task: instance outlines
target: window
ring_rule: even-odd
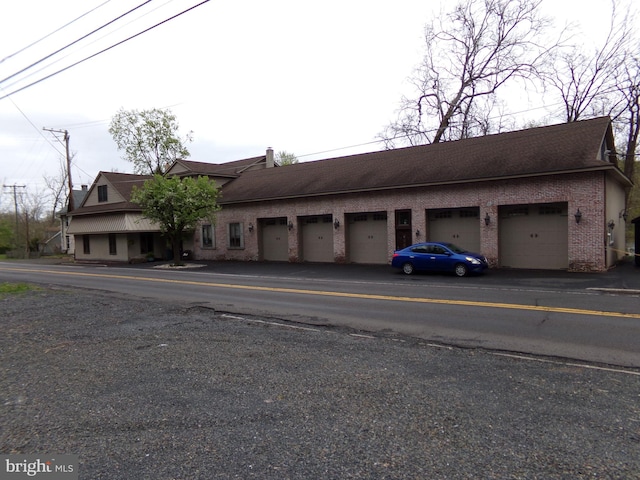
[[[539,215],[561,215],[562,213],[562,208],[559,206],[540,206],[539,209]]]
[[[244,245],[242,231],[242,223],[230,223],[228,226],[228,247],[232,249],[239,249],[244,248]]]
[[[411,228],[411,210],[396,210],[395,215],[396,213],[396,227],[400,227]]]
[[[529,210],[527,206],[523,206],[521,207],[514,207],[510,208],[507,212],[507,216],[511,217],[524,216],[528,216],[529,212]]]
[[[450,210],[446,210],[448,211],[441,211],[435,212],[434,217],[434,219],[448,219],[452,218],[452,211]]]
[[[479,216],[479,210],[463,209],[464,210],[460,210],[459,214],[460,218],[478,218]]]
[[[108,198],[107,185],[101,185],[99,186],[98,187],[98,202],[104,202],[108,201]]]
[[[83,235],[83,253],[87,255],[91,254],[90,249],[90,237],[87,235]]]
[[[202,226],[202,248],[214,248],[214,244],[213,231],[212,225],[208,224]]]
[[[112,255],[117,255],[117,246],[116,235],[115,233],[111,233],[108,235],[109,239],[109,254]]]

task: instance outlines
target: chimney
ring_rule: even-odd
[[[88,189],[88,185],[84,184],[85,185],[81,185],[82,192],[83,191],[87,191]]]
[[[274,152],[272,148],[273,147],[268,147],[266,151],[266,168],[273,168],[274,166]]]

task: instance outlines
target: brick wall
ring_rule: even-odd
[[[468,184],[407,189],[265,202],[244,205],[226,206],[218,213],[215,229],[216,245],[214,249],[202,250],[197,228],[195,242],[195,256],[201,259],[254,261],[259,259],[258,232],[258,219],[265,218],[285,217],[295,225],[288,233],[290,261],[300,261],[298,217],[331,214],[340,221],[342,227],[333,230],[334,259],[339,262],[346,259],[345,214],[387,211],[387,237],[389,260],[395,247],[395,210],[411,209],[414,241],[424,240],[425,236],[415,239],[415,230],[427,233],[427,210],[445,208],[478,207],[480,211],[479,220],[481,250],[493,266],[497,265],[499,256],[498,245],[499,226],[498,211],[499,206],[546,203],[566,203],[568,207],[568,249],[570,269],[578,271],[601,271],[607,268],[605,250],[603,246],[605,230],[606,185],[604,172],[594,172],[508,180],[480,182]],[[228,249],[227,244],[227,225],[233,221],[243,224],[244,249]],[[577,225],[574,214],[578,208],[582,214],[581,222]],[[492,220],[488,226],[483,222],[487,213]],[[249,223],[254,226],[253,232],[249,232]]]

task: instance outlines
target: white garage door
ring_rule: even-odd
[[[260,221],[261,226],[262,248],[262,259],[268,261],[288,261],[288,236],[287,221],[285,217],[281,218],[265,219]]]
[[[348,227],[348,253],[349,261],[354,263],[385,264],[388,262],[387,227],[387,216],[386,212],[370,213],[352,214],[347,216]]]
[[[470,251],[480,253],[480,228],[479,209],[475,207],[473,208],[434,210],[429,211],[428,241],[449,242]]]
[[[499,264],[503,267],[537,269],[568,269],[568,221],[566,204],[544,204],[542,205],[508,206],[501,207],[499,211]]]
[[[333,243],[333,221],[331,215],[323,215],[321,216],[314,216],[301,219],[302,233],[302,256],[304,261],[315,262],[334,262]]]

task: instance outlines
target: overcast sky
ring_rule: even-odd
[[[410,92],[406,80],[422,57],[424,25],[440,7],[435,0],[325,0],[317,3],[298,0],[212,0],[160,26],[57,75],[0,100],[0,179],[3,185],[25,185],[31,190],[44,190],[43,175],[58,176],[65,147],[42,127],[69,130],[71,151],[76,153],[72,170],[73,185],[91,184],[99,171],[132,172],[132,165],[122,160],[107,130],[111,118],[120,109],[170,108],[176,115],[183,133],[194,131],[194,142],[188,145],[192,160],[217,163],[262,155],[267,147],[294,153],[302,161],[383,149],[380,143],[371,143],[393,117],[402,93]],[[30,0],[4,2],[0,19],[0,97],[111,46],[199,3],[199,0],[154,0],[122,20],[27,71],[33,75],[4,79],[105,24],[144,0]],[[559,27],[570,21],[580,22],[587,31],[597,28],[597,19],[607,18],[609,0],[545,0],[545,13],[554,16]],[[0,210],[13,200],[8,193],[12,189],[2,188]],[[83,17],[33,46],[21,50],[86,13]],[[525,108],[539,106],[516,94]],[[533,118],[543,113],[533,110],[519,116]]]

